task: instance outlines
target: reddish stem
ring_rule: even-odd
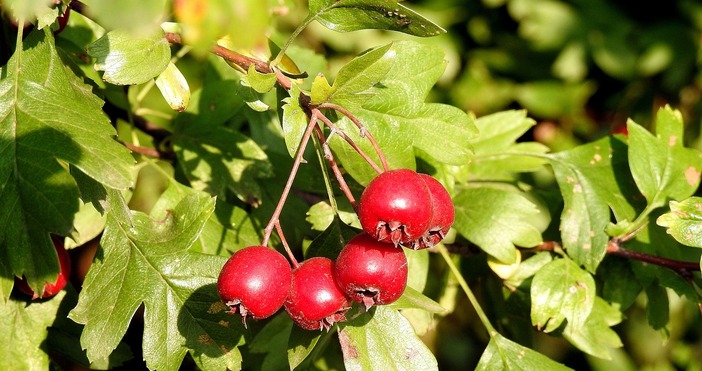
[[[302,138],[291,170],[288,179],[272,216],[269,222],[265,228],[262,243],[263,246],[267,246],[272,231],[277,224],[285,202],[288,196],[300,165],[304,161],[303,156],[308,143],[314,129],[317,125],[317,117],[313,114]]]
[[[327,141],[321,129],[318,126],[315,132],[319,139],[323,149],[326,160],[330,163],[330,166],[339,184],[339,187],[347,198],[355,211],[356,209],[356,201],[341,172],[338,166],[330,149]]]
[[[358,118],[345,108],[333,103],[322,103],[317,107],[331,109],[341,113],[354,123],[358,127],[360,131],[360,136],[363,138],[367,138],[373,147],[381,162],[384,171],[390,170],[385,156],[377,143],[374,138],[364,125],[358,119]]]
[[[331,129],[330,138],[335,134],[341,136],[346,142],[350,144],[355,151],[379,174],[383,172],[371,158],[349,137],[325,116],[318,109],[314,108],[313,111],[323,123]]]
[[[285,250],[288,255],[290,261],[293,268],[294,269],[299,267],[299,264],[297,260],[291,250],[284,235],[281,225],[279,220],[277,220],[275,224],[275,228],[283,245]]]

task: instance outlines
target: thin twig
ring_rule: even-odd
[[[360,136],[367,138],[373,147],[381,162],[384,171],[387,171],[389,168],[386,158],[383,153],[379,146],[372,135],[356,116],[346,109],[336,104],[330,103],[322,103],[317,107],[331,109],[337,111],[341,113],[354,123],[360,130]]]
[[[297,260],[291,250],[289,244],[288,244],[283,232],[282,228],[280,224],[280,220],[276,220],[275,224],[275,228],[280,239],[288,256],[290,261],[293,268],[298,268],[299,264]]]

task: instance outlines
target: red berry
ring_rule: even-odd
[[[433,212],[433,216],[428,229],[421,239],[418,239],[416,244],[409,246],[415,250],[434,246],[438,243],[445,237],[454,221],[455,215],[454,207],[451,197],[442,184],[432,177],[426,174],[419,174],[426,183],[431,193]]]
[[[292,282],[288,297],[284,305],[285,309],[294,322],[300,327],[309,330],[329,329],[334,323],[346,320],[345,313],[350,307],[348,299],[337,285],[333,277],[334,263],[331,259],[323,257],[315,257],[302,262],[292,273]]]
[[[32,297],[32,300],[53,297],[67,285],[71,270],[71,262],[67,251],[64,247],[63,242],[61,237],[51,236],[53,244],[57,253],[60,266],[60,271],[55,282],[53,283],[45,283],[42,295],[37,295],[29,286],[27,281],[24,277],[20,280],[16,279],[17,288],[24,293]]]
[[[395,244],[412,244],[424,235],[428,228],[432,217],[431,193],[425,182],[416,172],[408,169],[399,169],[384,172],[371,181],[363,192],[359,201],[358,214],[363,229],[369,234],[378,240]]]
[[[351,239],[340,252],[335,264],[335,278],[337,283],[351,299],[364,305],[367,309],[374,305],[390,304],[398,299],[403,293],[406,287],[408,272],[408,263],[403,249],[398,249],[389,244],[377,241],[366,233],[362,233]]]
[[[261,319],[266,318],[277,312],[282,306],[287,296],[291,281],[291,269],[289,263],[283,255],[274,249],[263,246],[250,246],[234,253],[223,266],[218,279],[217,286],[220,297],[231,309],[231,313],[239,312],[245,325],[246,318]]]

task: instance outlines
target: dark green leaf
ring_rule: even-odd
[[[131,170],[133,159],[128,150],[113,139],[115,131],[101,109],[102,103],[58,55],[48,28],[47,33],[34,31],[24,41],[24,49],[17,51],[0,72],[0,190],[0,221],[3,226],[0,236],[0,260],[7,262],[5,277],[26,274],[31,287],[38,289],[46,282],[54,280],[59,269],[55,251],[49,239],[48,232],[66,236],[72,228],[74,213],[79,210],[77,183],[66,170],[68,162],[107,188],[125,189],[132,184]]]
[[[591,312],[593,307],[596,295],[596,289],[594,279],[590,274],[579,267],[570,259],[565,258],[553,260],[536,273],[533,279],[531,287],[531,323],[544,332],[550,332],[560,327],[564,320],[568,320],[568,325],[576,329],[582,328]]]
[[[329,336],[329,333],[314,332],[302,329],[294,325],[289,333],[289,337],[287,345],[287,359],[291,370],[303,363],[308,356],[312,354],[322,337]]]
[[[26,301],[16,300],[0,301],[0,325],[0,336],[3,340],[3,345],[0,349],[0,369],[7,370],[30,370],[49,369],[49,356],[41,347],[42,343],[46,338],[48,333],[47,329],[54,321],[61,302],[67,293],[63,291],[47,301],[27,303]]]
[[[699,151],[683,147],[682,128],[682,114],[667,107],[659,110],[656,121],[656,130],[658,135],[654,136],[642,127],[631,121],[627,125],[629,136],[629,154],[631,171],[638,188],[645,197],[650,207],[661,207],[670,198],[678,200],[691,196],[698,187],[702,168],[702,155]]]
[[[226,258],[187,252],[188,247],[196,240],[214,209],[214,200],[207,196],[194,194],[184,198],[162,221],[154,221],[142,213],[133,212],[134,227],[110,216],[95,260],[87,275],[77,306],[70,312],[70,318],[86,326],[80,339],[90,361],[107,358],[117,346],[138,307],[144,304],[144,330],[143,343],[144,357],[149,368],[163,370],[178,370],[187,351],[202,369],[240,368],[241,357],[236,347],[242,340],[243,329],[239,318],[225,312],[227,308],[220,300],[216,288],[216,278]]]
[[[562,242],[569,255],[580,265],[584,265],[590,272],[594,272],[604,256],[609,236],[604,232],[610,221],[610,207],[617,220],[633,220],[636,215],[635,209],[624,195],[632,196],[636,194],[629,173],[626,155],[626,145],[616,138],[608,137],[570,150],[551,155],[551,162],[565,203],[560,225]]]
[[[437,362],[432,353],[421,340],[417,337],[408,321],[395,310],[384,306],[379,306],[368,312],[360,314],[352,320],[340,325],[339,339],[344,356],[344,362],[347,370],[395,370],[399,369],[412,370],[438,370]]]
[[[107,82],[118,85],[128,85],[144,83],[156,77],[164,71],[168,65],[171,55],[169,44],[161,30],[145,35],[136,35],[132,32],[125,29],[120,29],[109,32],[89,46],[87,50],[91,56],[97,58],[95,68],[100,71],[104,71],[103,78]]]
[[[478,188],[468,188],[462,191],[454,197],[454,203],[456,214],[456,219],[453,227],[462,235],[478,246],[483,250],[501,261],[508,264],[514,263],[516,258],[516,250],[515,245],[522,247],[532,247],[542,242],[541,231],[528,221],[540,212],[535,205],[520,193],[489,187],[480,187]]]
[[[657,284],[653,284],[646,288],[645,292],[647,297],[646,313],[649,325],[656,330],[668,331],[666,328],[669,322],[670,308],[668,294],[665,288]]]
[[[563,365],[552,360],[546,356],[536,351],[518,344],[508,339],[497,333],[492,335],[488,345],[475,369],[481,371],[488,371],[505,370],[509,371],[522,370],[526,371],[531,370],[554,371],[572,370]]]
[[[702,198],[698,197],[690,197],[680,202],[670,201],[670,212],[661,215],[656,221],[657,224],[667,228],[667,233],[673,236],[679,242],[685,245],[702,248]]]
[[[327,28],[341,32],[353,31],[367,29],[383,29],[397,31],[421,37],[435,36],[445,32],[442,28],[417,13],[393,0],[388,1],[384,0],[314,0],[309,2],[310,18],[316,19]]]
[[[258,369],[265,370],[277,370],[290,369],[286,355],[286,350],[288,346],[288,339],[293,328],[293,324],[288,315],[282,311],[270,320],[265,325],[256,335],[253,340],[249,343],[249,348],[252,353],[259,353],[266,354]]]
[[[327,229],[314,239],[306,251],[306,257],[323,256],[335,260],[339,253],[350,239],[359,234],[359,230],[352,228],[344,223],[337,217],[335,217],[331,224],[327,228]]]

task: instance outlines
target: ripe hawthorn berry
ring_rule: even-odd
[[[300,327],[307,330],[328,330],[334,323],[346,321],[345,313],[350,309],[349,300],[335,282],[333,270],[335,263],[331,259],[323,257],[314,257],[304,261],[292,271],[292,282],[288,296],[284,306],[285,310],[296,324]]]
[[[455,216],[455,212],[451,196],[441,183],[432,177],[426,174],[419,174],[425,182],[429,189],[431,194],[432,204],[433,209],[432,218],[428,229],[421,239],[416,240],[416,244],[407,246],[416,250],[425,248],[432,247],[438,243],[445,237],[454,221]]]
[[[408,262],[403,249],[398,249],[390,244],[378,241],[366,233],[361,233],[350,240],[341,251],[335,263],[335,278],[337,283],[351,299],[362,304],[368,309],[374,305],[390,304],[398,299],[403,293],[406,287],[408,272]]]
[[[60,267],[60,271],[54,283],[46,283],[41,294],[37,295],[30,287],[25,277],[20,280],[18,279],[15,280],[17,288],[22,292],[32,297],[33,300],[48,298],[55,296],[59,292],[67,285],[71,270],[71,261],[67,251],[65,248],[61,237],[51,235],[51,238],[54,246],[57,253]]]
[[[224,303],[231,309],[230,313],[239,312],[245,326],[247,318],[260,319],[266,318],[274,314],[283,306],[291,283],[291,268],[286,258],[276,250],[263,246],[249,246],[234,253],[224,265],[218,278],[217,285],[219,295]]]
[[[400,244],[412,245],[425,234],[429,227],[432,217],[431,193],[425,181],[414,171],[407,169],[397,169],[381,173],[369,183],[360,197],[358,211],[359,220],[364,230],[379,241],[391,242],[396,246]]]

